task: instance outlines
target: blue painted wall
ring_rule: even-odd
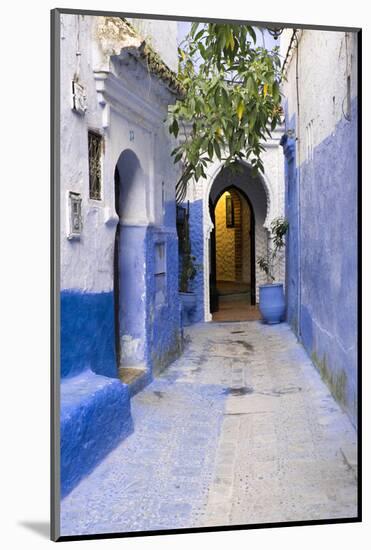
[[[111,377],[117,377],[114,332],[114,303],[113,292],[91,293],[74,290],[63,290],[60,296],[61,318],[61,377],[77,375],[87,369],[91,369],[95,373]]]
[[[286,210],[290,225],[288,249],[288,310],[289,320],[298,333],[306,349],[336,398],[356,424],[357,401],[357,190],[357,101],[352,101],[351,122],[343,119],[337,124],[335,131],[314,149],[314,159],[300,165],[300,191],[301,243],[297,225],[297,212],[288,198]],[[295,282],[297,278],[297,250],[300,245],[301,282],[300,327],[295,327]],[[293,201],[296,202],[297,180],[294,176],[294,169],[286,166],[286,186],[294,191]]]
[[[123,351],[124,360],[126,365],[137,365],[146,362],[146,304],[147,295],[145,274],[146,270],[147,226],[120,226],[119,282],[120,330],[120,339],[136,341],[136,345],[126,345]]]
[[[61,497],[69,493],[78,482],[94,468],[97,463],[133,430],[129,388],[118,379],[116,359],[115,334],[114,292],[91,293],[66,289],[61,292]],[[120,234],[120,245],[122,249],[120,256],[120,333],[137,341],[132,356],[125,358],[133,364],[142,363],[147,369],[146,384],[156,374],[178,357],[182,349],[178,287],[178,244],[175,226],[175,205],[173,201],[165,206],[164,221],[169,226],[125,226]],[[156,305],[155,262],[155,245],[162,242],[166,249],[166,289],[164,302]]]
[[[203,241],[203,212],[202,199],[189,203],[189,217],[190,231],[191,253],[195,258],[195,263],[198,267],[196,277],[191,281],[190,288],[191,291],[195,292],[197,300],[196,303],[196,307],[190,312],[189,319],[192,325],[193,324],[204,320],[204,285],[203,262],[204,258]],[[187,204],[182,205],[187,209]]]
[[[294,137],[288,137],[286,133],[281,140],[282,145],[285,158],[285,208],[286,216],[289,220],[289,228],[286,240],[286,284],[285,293],[287,305],[286,311],[287,321],[296,333],[298,330],[298,281],[299,273],[298,252],[299,242],[298,219],[298,188],[296,160],[296,143]],[[290,129],[295,131],[295,117],[292,117],[289,124],[286,123],[286,131]]]
[[[165,204],[164,221],[168,225],[157,226],[153,225],[145,226],[126,226],[121,229],[120,244],[122,251],[120,258],[120,335],[140,342],[134,346],[132,355],[124,352],[124,364],[142,364],[148,371],[147,382],[157,373],[167,366],[180,355],[182,347],[180,321],[180,308],[178,290],[178,244],[175,226],[175,205],[174,201]],[[161,243],[165,245],[166,265],[165,298],[163,303],[156,303],[155,252],[156,245]]]
[[[62,290],[60,295],[61,311],[61,402],[60,415],[61,445],[60,449],[61,471],[61,496],[68,494],[79,481],[93,469],[96,464],[125,437],[132,431],[132,420],[130,410],[130,398],[127,385],[118,380],[115,351],[114,310],[114,301],[113,292],[91,293],[74,290]]]
[[[148,360],[154,375],[158,373],[178,357],[182,350],[182,343],[180,323],[180,307],[178,289],[178,242],[175,227],[171,230],[162,231],[158,228],[150,227],[148,232],[147,253],[147,287],[148,291],[147,310],[147,350]],[[164,303],[156,305],[155,298],[155,257],[154,253],[155,245],[164,242],[166,249],[166,293]]]

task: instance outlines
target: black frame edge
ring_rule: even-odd
[[[358,376],[357,383],[357,466],[358,498],[358,511],[359,521],[362,521],[362,28],[357,31],[357,146],[357,151],[358,155],[357,162],[358,166],[357,207],[357,218],[358,234],[357,251],[358,255],[357,270],[357,292],[358,296],[357,305],[357,333],[358,343],[357,372]]]
[[[178,529],[147,531],[121,532],[95,534],[87,535],[75,535],[61,536],[57,542],[67,542],[71,541],[104,539],[121,538],[144,537],[158,536],[180,534],[192,534],[214,532],[244,531],[260,529],[279,528],[285,528],[299,526],[313,526],[335,524],[359,523],[361,521],[359,517],[343,518],[295,521],[289,522],[253,524],[247,524],[237,525],[201,527]]]
[[[59,316],[60,312],[59,301],[59,280],[60,268],[59,263],[60,227],[59,223],[60,215],[60,198],[59,194],[60,162],[60,39],[60,9],[55,9],[50,11],[51,21],[50,52],[51,92],[50,102],[51,116],[50,132],[51,138],[50,148],[51,170],[50,193],[51,203],[50,207],[51,227],[50,251],[51,263],[50,295],[51,303],[50,315],[51,319],[51,379],[50,396],[51,400],[50,431],[51,452],[50,521],[50,540],[57,541],[60,537],[60,455],[59,451],[60,443],[59,411],[60,397],[60,352],[59,331],[60,327]]]
[[[144,19],[186,21],[222,23],[223,22],[252,25],[259,27],[266,27],[271,25],[294,29],[298,28],[317,30],[343,31],[356,32],[360,30],[360,27],[336,26],[308,24],[266,21],[262,21],[238,19],[204,17],[190,16],[185,16],[166,14],[156,14],[129,12],[122,12],[99,10],[89,10],[69,8],[56,8],[60,14],[76,14],[96,16],[104,16],[138,18]]]

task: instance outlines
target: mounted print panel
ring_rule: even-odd
[[[248,22],[181,20],[172,16],[139,16],[58,9],[53,11],[53,240],[55,255],[53,286],[52,539],[57,540],[306,524],[361,521],[358,481],[359,363],[358,209],[360,184],[358,170],[360,29],[316,28]]]

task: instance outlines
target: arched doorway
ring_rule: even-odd
[[[127,149],[120,154],[115,170],[115,207],[119,220],[116,231],[114,257],[115,330],[117,364],[120,378],[127,383],[131,383],[146,372],[145,324],[146,312],[145,255],[145,241],[148,222],[147,218],[146,197],[146,179],[138,157],[132,150]]]
[[[253,207],[248,196],[241,190],[232,185],[225,188],[210,202],[210,211],[214,226],[210,238],[211,249],[210,290],[210,310],[215,320],[242,320],[249,318],[259,318],[255,308],[247,306],[256,306],[255,253],[255,219]]]
[[[216,256],[215,207],[217,202],[227,190],[232,190],[235,196],[235,200],[249,207],[251,219],[250,234],[250,278],[249,307],[257,309],[255,305],[259,300],[259,285],[266,282],[264,273],[261,272],[257,264],[257,258],[261,255],[265,254],[268,248],[270,235],[268,229],[276,209],[276,197],[272,193],[270,185],[262,175],[254,175],[252,167],[242,161],[235,166],[225,167],[221,164],[210,176],[208,184],[204,190],[204,208],[203,212],[204,220],[204,301],[205,312],[204,317],[206,321],[215,320],[215,313],[218,308],[217,300],[218,296],[216,280]],[[258,317],[255,313],[252,318]]]

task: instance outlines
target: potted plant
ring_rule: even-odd
[[[272,221],[271,225],[273,242],[273,247],[267,251],[267,254],[258,258],[257,262],[260,268],[267,276],[267,284],[259,285],[259,308],[264,321],[269,324],[274,324],[279,323],[283,320],[285,312],[285,302],[283,290],[283,283],[275,283],[275,278],[274,274],[276,265],[279,261],[281,252],[285,245],[284,238],[288,229],[288,221],[284,217],[279,217]]]

